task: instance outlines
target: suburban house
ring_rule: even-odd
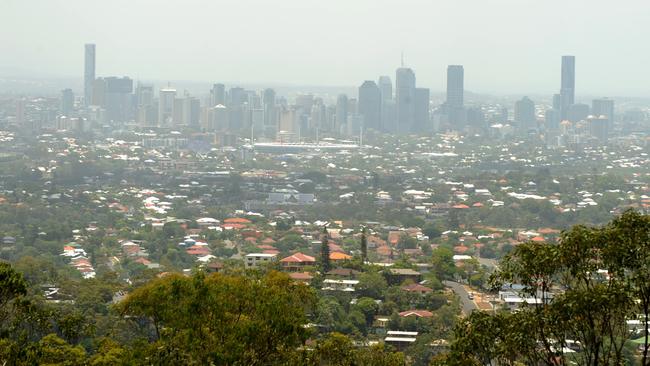
[[[306,255],[302,253],[298,252],[280,260],[281,265],[285,270],[293,272],[297,272],[302,271],[305,267],[309,266],[313,266],[316,264],[316,260],[314,257]]]
[[[259,253],[253,253],[246,255],[246,259],[245,264],[246,268],[255,268],[261,265],[270,263],[274,262],[277,258],[277,254]]]
[[[348,292],[354,292],[356,286],[359,282],[359,280],[355,280],[325,279],[323,282],[323,290],[341,291]]]

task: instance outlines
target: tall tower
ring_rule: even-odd
[[[176,90],[172,88],[167,87],[160,90],[159,93],[159,101],[158,124],[159,127],[170,127],[174,121],[173,121],[175,102],[176,94]]]
[[[447,69],[447,81],[446,98],[447,104],[451,107],[458,107],[462,108],[464,105],[464,67],[461,65],[449,65]]]
[[[359,88],[358,93],[359,99],[358,106],[359,112],[363,117],[364,129],[371,128],[379,131],[380,126],[381,98],[382,98],[380,89],[374,81],[365,81]]]
[[[575,103],[575,56],[562,56],[561,77],[561,83],[560,96],[561,106],[560,113],[562,119],[566,119],[568,115],[569,107]]]
[[[404,133],[410,133],[415,123],[415,88],[416,82],[415,75],[412,69],[403,67],[397,69],[396,74],[396,99],[397,121],[397,126],[387,129],[391,132]]]
[[[464,122],[464,67],[461,65],[449,65],[447,70],[446,106],[448,109],[449,123],[456,128],[454,129],[461,129]]]
[[[94,44],[85,44],[84,69],[84,105],[87,106],[91,104],[92,100],[92,94],[95,77],[96,48]]]

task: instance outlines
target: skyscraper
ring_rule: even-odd
[[[71,116],[74,108],[74,94],[72,90],[68,88],[61,91],[60,110],[60,114],[64,116]]]
[[[594,99],[592,102],[592,108],[591,112],[595,117],[604,116],[608,119],[610,127],[614,121],[614,100],[606,98],[599,99]]]
[[[214,84],[211,90],[211,107],[213,107],[217,105],[225,105],[226,103],[225,86],[224,84]]]
[[[164,88],[159,91],[159,100],[158,123],[158,127],[169,127],[172,125],[174,113],[174,107],[176,95],[176,90],[171,88]]]
[[[340,133],[347,128],[348,116],[348,99],[346,94],[340,94],[337,99],[336,111],[335,126],[335,131]]]
[[[389,76],[380,76],[377,83],[381,93],[381,96],[382,100],[391,100],[392,98],[392,82]]]
[[[533,101],[526,96],[520,100],[515,103],[515,107],[514,112],[515,114],[514,119],[518,123],[520,131],[524,132],[537,127],[536,124],[535,105]]]
[[[154,104],[154,90],[152,85],[146,85],[138,83],[136,90],[136,121],[140,124],[144,126],[154,125],[157,119]]]
[[[92,101],[92,97],[93,85],[95,78],[95,63],[96,53],[95,44],[85,44],[84,71],[84,105],[89,106]]]
[[[388,131],[390,126],[393,126],[395,123],[395,102],[393,98],[393,87],[391,78],[388,76],[380,76],[378,80],[378,86],[380,90],[381,96],[381,101],[380,122],[379,129],[384,132]]]
[[[449,121],[452,127],[459,130],[463,128],[464,120],[464,67],[461,65],[449,65],[447,69],[446,105]]]
[[[263,95],[262,100],[264,112],[264,132],[267,137],[275,136],[277,130],[278,118],[276,106],[276,93],[274,89],[268,88],[263,91]]]
[[[575,103],[575,56],[562,56],[561,77],[560,102],[561,102],[560,111],[562,120],[567,118],[570,106]]]
[[[371,129],[379,130],[380,126],[381,102],[382,95],[380,89],[374,81],[368,81],[363,82],[358,91],[359,99],[358,105],[359,113],[363,118],[363,125],[364,129],[373,128]]]
[[[415,93],[415,122],[413,132],[430,132],[434,129],[430,121],[429,107],[430,97],[430,92],[428,88],[416,88]]]
[[[397,120],[396,126],[389,126],[388,131],[404,134],[410,132],[414,125],[415,119],[415,96],[416,82],[415,75],[412,69],[403,67],[396,70],[396,98]]]

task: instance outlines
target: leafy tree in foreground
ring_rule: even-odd
[[[201,272],[190,278],[174,274],[155,280],[131,293],[119,306],[121,313],[132,318],[136,324],[149,328],[153,342],[147,352],[152,360],[174,360],[180,364],[266,364],[279,362],[297,347],[303,344],[308,336],[306,313],[315,303],[315,296],[310,288],[292,281],[287,275],[276,272],[272,272],[260,278],[214,274],[206,278]]]
[[[519,245],[504,258],[492,279],[494,289],[513,284],[523,285],[522,295],[533,299],[538,305],[525,306],[515,313],[500,312],[495,315],[475,313],[458,324],[450,353],[436,360],[436,364],[458,365],[465,364],[512,364],[519,362],[530,364],[559,365],[575,364],[582,365],[619,365],[636,361],[627,356],[626,345],[630,337],[626,321],[642,313],[642,323],[648,319],[650,304],[650,217],[630,210],[603,227],[577,226],[563,233],[558,245],[531,242]],[[648,334],[644,332],[640,341],[642,351],[637,361],[642,365],[648,365]],[[567,353],[561,351],[570,345],[567,340],[579,341],[579,352]]]

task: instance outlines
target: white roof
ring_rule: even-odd
[[[397,337],[386,337],[385,340],[387,342],[406,342],[411,343],[416,341],[416,338]]]

